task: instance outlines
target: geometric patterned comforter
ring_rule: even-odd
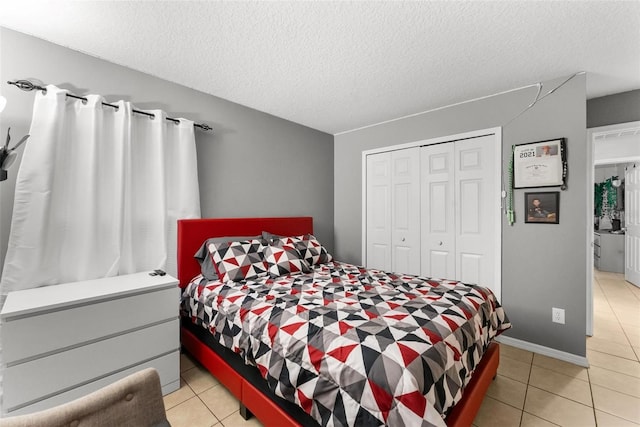
[[[453,281],[435,280],[407,275],[397,275],[334,261],[314,266],[311,273],[272,278],[266,277],[240,282],[208,281],[199,276],[184,289],[182,306],[183,314],[210,331],[218,342],[241,355],[247,364],[256,366],[276,394],[298,405],[322,426],[445,426],[443,418],[461,397],[462,390],[492,339],[511,326],[502,308],[488,289]]]

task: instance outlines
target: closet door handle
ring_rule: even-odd
[[[441,241],[439,241],[438,245],[441,246],[443,245],[443,242]]]
[[[405,238],[404,237],[400,240],[403,242],[405,242]]]

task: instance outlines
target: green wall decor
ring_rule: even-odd
[[[617,207],[617,192],[612,183],[612,178],[609,178],[600,183],[596,183],[594,186],[594,201],[595,215],[600,217],[608,215],[612,220]]]

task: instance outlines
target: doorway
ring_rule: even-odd
[[[587,225],[587,241],[591,243],[587,249],[587,310],[586,335],[593,336],[593,277],[595,244],[594,239],[594,196],[595,170],[596,166],[609,165],[616,168],[616,165],[636,162],[640,162],[640,122],[632,122],[587,129],[587,156],[588,160],[587,175]],[[629,216],[628,208],[633,210],[634,206],[625,206],[625,216]]]

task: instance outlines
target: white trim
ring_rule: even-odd
[[[497,236],[494,242],[494,252],[496,260],[494,264],[494,276],[495,280],[498,285],[496,295],[497,301],[502,301],[502,226],[503,204],[503,199],[502,194],[504,190],[502,176],[503,165],[502,156],[502,127],[494,128],[495,134],[495,177],[496,193],[494,193],[496,210],[494,213],[494,227]]]
[[[360,264],[366,267],[367,260],[366,255],[367,233],[367,190],[366,186],[367,182],[367,153],[366,151],[362,153],[362,165],[361,169],[362,173],[362,186],[361,190],[362,202],[361,227],[361,260]]]
[[[594,322],[593,295],[593,272],[594,264],[593,251],[594,221],[593,216],[594,206],[593,193],[595,172],[593,168],[597,165],[614,164],[632,162],[640,160],[638,156],[633,156],[622,158],[615,158],[603,159],[596,161],[593,160],[595,147],[594,142],[598,137],[613,135],[618,135],[624,132],[632,131],[636,133],[640,132],[640,121],[630,122],[591,128],[587,128],[587,178],[587,207],[586,211],[587,217],[587,242],[591,242],[587,245],[587,251],[586,255],[587,263],[586,286],[586,335],[593,336]]]
[[[495,134],[501,137],[502,133],[502,127],[495,127],[493,128],[489,128],[477,130],[456,134],[416,141],[395,145],[382,147],[363,151],[363,159],[367,155],[393,151],[403,149],[448,142],[485,136]]]
[[[632,132],[636,134],[640,133],[640,121],[633,122],[630,122],[604,126],[592,128],[588,128],[588,145],[590,146],[592,155],[595,149],[593,143],[597,139],[620,136],[622,134],[628,132]],[[640,156],[630,156],[626,157],[614,157],[603,159],[593,161],[593,165],[599,165],[623,163],[632,162],[640,160]]]
[[[367,203],[367,191],[366,187],[367,183],[367,156],[373,154],[442,143],[491,135],[495,136],[494,140],[495,148],[495,162],[499,167],[495,167],[495,183],[496,187],[495,198],[495,228],[497,235],[494,248],[495,254],[494,275],[498,291],[494,293],[499,301],[501,300],[502,279],[501,275],[502,261],[502,171],[503,167],[502,158],[502,127],[494,127],[466,132],[462,133],[390,146],[367,150],[362,152],[362,221],[361,264],[366,266],[367,229],[366,231]]]
[[[517,339],[502,335],[495,338],[500,343],[539,354],[560,360],[587,368],[589,368],[589,363],[587,357],[576,355],[540,345]]]
[[[334,136],[338,136],[346,134],[389,123],[433,112],[468,103],[490,98],[501,95],[530,88],[531,87],[536,87],[541,83],[537,83],[528,85],[488,95],[443,106],[399,117],[352,129],[335,133]]]
[[[630,163],[638,161],[640,161],[640,156],[630,156],[628,157],[620,157],[603,159],[596,161],[593,162],[593,166],[602,165],[616,164],[623,163]]]
[[[636,130],[640,129],[640,121],[635,121],[633,122],[629,122],[616,124],[597,127],[589,128],[586,130],[593,132],[597,136],[605,135],[615,133],[621,133],[625,131]]]
[[[586,292],[586,336],[593,336],[593,280],[594,258],[594,192],[594,168],[593,155],[594,157],[593,132],[591,129],[587,129],[587,147],[586,151],[587,165],[586,169],[587,175],[586,197],[587,205],[586,213],[587,219],[587,225],[586,230],[588,243],[586,250],[587,266],[586,279],[587,283]]]

